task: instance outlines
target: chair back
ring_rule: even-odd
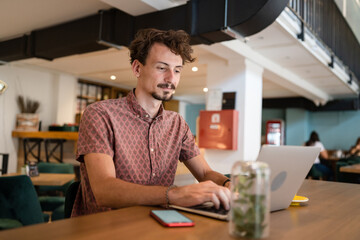
[[[30,160],[29,156],[31,156],[39,162],[41,161],[41,145],[43,141],[43,139],[41,138],[23,138],[23,142],[24,160],[24,164],[28,164]]]
[[[65,218],[70,218],[71,216],[72,211],[76,196],[80,185],[80,181],[75,181],[77,182],[73,182],[68,188],[66,192],[65,199]]]
[[[38,164],[38,169],[39,173],[69,173],[73,174],[74,172],[74,167],[72,164],[64,163],[55,163],[41,162],[39,163]],[[48,191],[62,191],[64,195],[66,191],[66,190],[70,185],[73,181],[70,181],[70,182],[62,186],[40,186],[38,187],[39,193],[45,192]]]
[[[38,167],[39,173],[74,173],[74,167],[72,164],[64,163],[56,163],[40,162],[39,164],[38,162]]]
[[[0,168],[1,175],[3,175],[7,173],[8,167],[9,154],[0,153],[0,156],[2,156],[2,161],[1,170]]]
[[[49,162],[50,162],[51,157],[52,158],[62,163],[63,161],[63,146],[66,141],[66,139],[45,139],[44,141],[45,145],[46,161]]]
[[[24,225],[29,225],[44,222],[42,211],[40,205],[36,191],[29,177],[24,175],[18,176],[0,177],[0,218],[14,219],[20,222]]]

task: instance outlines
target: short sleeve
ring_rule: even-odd
[[[323,144],[321,142],[317,141],[315,144],[316,147],[320,147],[321,150],[319,151],[321,152],[325,150],[325,148]]]
[[[113,157],[114,154],[113,149],[113,131],[111,125],[110,118],[106,111],[102,110],[101,104],[95,103],[88,106],[85,111],[81,119],[79,130],[79,137],[77,145],[77,152],[76,159],[81,162],[83,162],[83,156],[90,153],[101,153],[109,155]]]
[[[188,126],[185,121],[185,120],[181,119],[183,120],[184,128],[184,136],[182,140],[182,146],[179,159],[181,161],[185,161],[189,159],[193,158],[199,155],[200,155],[200,151],[197,145],[196,144],[195,139]]]

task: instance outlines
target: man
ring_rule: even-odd
[[[213,171],[202,157],[187,124],[177,113],[163,110],[162,101],[169,101],[179,83],[183,63],[195,61],[191,56],[192,50],[189,44],[189,36],[183,31],[162,31],[154,29],[146,29],[138,32],[130,47],[130,51],[132,70],[137,80],[137,87],[124,98],[107,100],[91,104],[85,111],[81,120],[78,145],[77,159],[80,163],[81,183],[73,208],[72,216],[76,216],[129,206],[140,205],[164,205],[173,204],[183,206],[191,206],[210,201],[218,208],[220,204],[229,210],[230,192],[228,188],[229,180],[221,174]],[[174,179],[178,160],[182,161],[200,183],[180,187],[172,186]]]

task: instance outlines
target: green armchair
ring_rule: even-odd
[[[64,213],[65,195],[67,188],[75,181],[71,181],[64,185],[59,187],[55,186],[38,186],[39,199],[42,210],[52,212],[52,220],[58,220],[64,218]],[[74,173],[74,167],[72,164],[60,163],[52,163],[42,162],[38,164],[38,169],[40,174],[43,173]]]
[[[40,223],[44,223],[44,217],[40,205],[36,191],[29,177],[24,175],[18,176],[0,177],[0,229],[6,229]]]

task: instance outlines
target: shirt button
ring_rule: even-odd
[[[150,117],[148,116],[150,115],[145,115],[146,118]]]
[[[154,149],[152,148],[149,150],[152,152],[154,152]]]
[[[152,175],[154,178],[156,174],[154,173]]]

